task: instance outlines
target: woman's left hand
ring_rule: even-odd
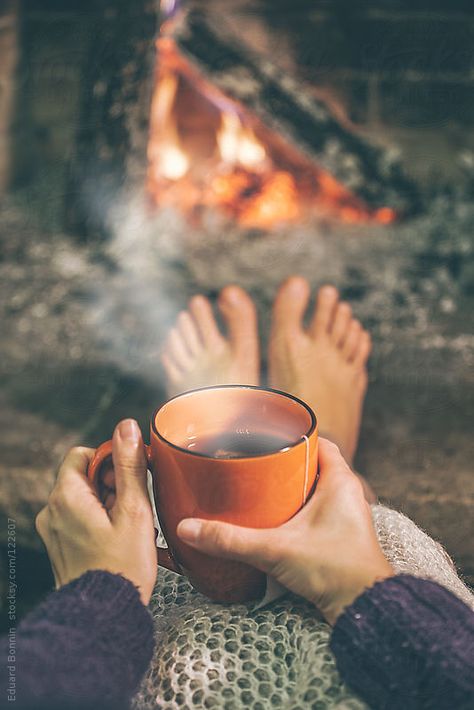
[[[89,570],[103,570],[122,575],[138,587],[144,604],[148,604],[157,575],[157,560],[152,510],[147,489],[147,469],[142,436],[137,423],[133,420],[124,420],[116,427],[113,438],[113,457],[116,493],[111,508],[107,510],[99,499],[94,487],[87,478],[87,468],[95,450],[80,447],[74,448],[67,455],[60,469],[56,484],[45,507],[37,516],[36,527],[47,549],[57,586],[61,586],[78,577]]]

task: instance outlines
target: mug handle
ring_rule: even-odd
[[[105,462],[108,458],[112,458],[112,440],[108,440],[100,445],[96,450],[94,455],[88,466],[87,473],[87,477],[92,484],[96,485],[99,472]],[[171,554],[168,548],[157,547],[158,564],[163,567],[181,575],[181,573],[173,559]],[[151,447],[145,444],[145,450],[148,466],[151,469]]]

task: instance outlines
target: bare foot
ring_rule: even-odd
[[[218,307],[224,318],[228,330],[227,338],[222,335],[216,322],[210,302],[202,294],[191,298],[188,310],[180,313],[175,324],[166,341],[162,356],[162,363],[166,373],[168,395],[172,396],[191,389],[220,384],[246,384],[257,385],[259,381],[259,347],[256,310],[253,301],[244,290],[236,286],[228,286],[221,291],[218,301]]]
[[[269,349],[269,373],[271,386],[287,391],[304,400],[315,410],[318,419],[320,433],[336,443],[348,462],[352,463],[358,441],[363,402],[367,386],[366,364],[371,348],[370,335],[353,316],[349,303],[339,301],[339,295],[336,287],[324,286],[319,290],[316,307],[309,328],[305,330],[302,322],[308,304],[310,288],[306,280],[300,277],[291,277],[280,288],[275,300],[273,311],[272,330]]]

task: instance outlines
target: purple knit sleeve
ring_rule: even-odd
[[[120,710],[129,706],[130,700],[151,659],[154,645],[152,619],[133,584],[121,576],[102,571],[91,571],[49,595],[44,602],[26,617],[16,630],[14,651],[15,701],[7,703],[7,681],[3,678],[0,706],[19,709],[42,708],[67,710],[88,708]],[[11,665],[3,658],[11,652],[11,640],[2,638],[2,669]]]
[[[360,596],[338,619],[332,633],[331,648],[336,658],[338,668],[344,680],[373,708],[415,710],[429,709],[448,710],[474,709],[474,614],[464,603],[443,587],[434,582],[405,575],[399,575],[376,584]]]

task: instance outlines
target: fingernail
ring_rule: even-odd
[[[136,421],[132,419],[126,419],[121,422],[118,426],[119,434],[122,441],[126,441],[136,443],[139,441],[140,435],[140,430],[138,425]]]
[[[186,540],[190,542],[195,542],[199,537],[202,527],[202,525],[200,521],[193,519],[185,519],[180,522],[177,529],[177,533],[181,539]]]

